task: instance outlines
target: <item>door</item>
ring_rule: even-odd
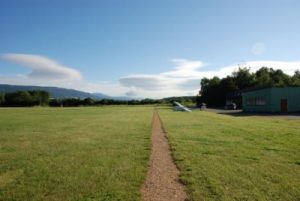
[[[288,104],[287,99],[281,99],[281,112],[288,112]]]

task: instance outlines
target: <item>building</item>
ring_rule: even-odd
[[[226,105],[233,103],[235,103],[236,104],[238,108],[242,108],[242,94],[247,92],[263,89],[267,87],[255,86],[254,87],[250,87],[240,90],[238,90],[231,92],[226,95]]]
[[[243,111],[250,112],[272,112],[276,113],[281,112],[281,113],[290,112],[300,112],[300,87],[285,87],[283,88],[266,88],[242,93],[242,103]]]

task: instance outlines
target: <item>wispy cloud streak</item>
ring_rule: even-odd
[[[23,75],[25,78],[41,80],[50,80],[55,81],[60,80],[58,81],[65,80],[81,80],[82,76],[79,71],[76,70],[68,67],[64,66],[56,61],[43,56],[28,54],[5,54],[1,56],[3,60],[17,64],[21,66],[24,66],[30,69],[31,71],[28,75]]]

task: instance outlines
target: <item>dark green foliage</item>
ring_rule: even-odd
[[[244,89],[252,86],[255,85],[255,78],[254,74],[251,74],[249,68],[239,68],[239,70],[235,72],[232,73],[232,77],[234,81],[237,88],[238,89]]]
[[[94,100],[91,98],[85,98],[83,101],[84,106],[85,105],[90,105],[88,106],[93,105],[95,104],[95,100]]]
[[[278,87],[291,86],[293,81],[292,82],[292,77],[291,77],[286,74],[284,74],[282,70],[274,70],[271,68],[262,67],[262,68],[255,73],[256,83],[256,85],[267,87]]]
[[[194,104],[196,101],[197,97],[195,96],[183,96],[179,97],[172,97],[164,98],[162,99],[163,103],[173,103],[174,101],[184,104]]]
[[[35,105],[45,106],[48,105],[49,100],[50,96],[48,92],[46,91],[29,91],[30,95],[31,95],[32,99],[35,103]]]
[[[153,99],[131,100],[122,100],[108,99],[96,100],[92,98],[87,98],[83,99],[77,98],[52,99],[49,99],[49,93],[45,91],[40,91],[34,90],[36,91],[20,91],[9,93],[4,94],[0,94],[0,106],[18,107],[35,106],[35,105],[57,107],[68,107],[87,106],[91,106],[114,105],[138,105],[161,104],[167,104],[171,103],[175,101],[180,102],[184,104],[195,104],[196,98],[191,96],[183,97],[173,97],[161,99]]]
[[[4,94],[2,93],[0,93],[0,107],[3,103],[4,104],[5,99],[4,98]]]
[[[83,100],[75,98],[68,98],[66,99],[51,99],[49,103],[49,106],[58,107],[74,107],[82,105],[84,103],[85,99]]]
[[[219,107],[220,106],[224,106],[229,95],[231,95],[235,92],[251,88],[274,87],[295,87],[300,86],[300,71],[296,71],[294,75],[290,76],[286,74],[281,70],[275,70],[271,68],[263,67],[254,73],[250,73],[250,68],[241,68],[237,71],[232,73],[232,75],[222,79],[216,77],[210,78],[212,79],[204,78],[201,81],[201,88],[200,95],[197,99],[197,105],[200,106],[203,102],[211,106]],[[235,97],[231,98],[239,107],[241,104],[241,96],[236,94]]]
[[[18,92],[6,93],[4,96],[4,100],[2,104],[4,106],[14,107],[31,106],[37,106],[35,105],[43,106],[48,105],[49,97],[49,93],[45,91],[16,91]]]
[[[201,93],[202,97],[201,98],[201,102],[209,103],[210,105],[214,106],[218,105],[222,105],[224,100],[222,88],[221,81],[218,77],[214,77],[211,79],[203,78],[201,81]]]
[[[95,100],[91,98],[81,99],[70,98],[66,99],[51,99],[49,103],[49,106],[58,107],[62,106],[64,107],[68,107],[73,106],[71,107],[78,106],[92,106],[113,105],[140,105],[161,104],[169,104],[174,102],[175,101],[185,104],[194,104],[196,100],[196,97],[188,96],[186,97],[172,97],[161,99],[152,99],[132,100],[119,100],[109,99]]]
[[[295,86],[300,86],[300,72],[298,69],[298,72],[297,70],[292,78],[291,82],[292,84],[290,85]]]
[[[74,107],[75,106],[90,106],[113,105],[137,105],[156,104],[161,104],[162,102],[162,100],[147,99],[139,100],[123,100],[105,99],[99,100],[97,101],[91,98],[87,98],[83,100],[71,98],[72,99],[53,99],[49,102],[49,106],[59,107],[60,106],[68,107],[70,106]]]

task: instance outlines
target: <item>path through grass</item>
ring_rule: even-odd
[[[203,111],[197,111],[192,113],[174,112],[169,109],[161,109],[160,114],[169,136],[176,161],[182,172],[182,181],[187,184],[189,192],[194,200],[204,200],[208,201],[213,200],[227,201],[240,200],[266,200],[299,201],[300,195],[300,120],[290,120],[277,118],[263,117],[236,117],[221,115]]]

